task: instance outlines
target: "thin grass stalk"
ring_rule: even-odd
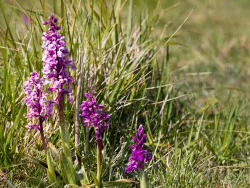
[[[76,98],[76,103],[75,120],[75,147],[79,152],[80,138],[80,121],[79,114],[80,108],[79,110],[80,104],[80,98],[82,89],[83,77],[83,68],[85,61],[86,63],[87,51],[87,47],[86,47],[83,54],[82,62],[79,63],[79,70],[80,70],[78,82]],[[74,163],[76,167],[79,167],[80,162],[81,163],[80,159],[77,154],[77,150],[75,154],[76,158],[76,159]],[[88,148],[84,148],[86,149],[85,153],[87,154],[87,152]],[[86,147],[88,147],[88,144],[85,144]],[[87,139],[87,134],[86,137]]]
[[[133,0],[130,0],[129,3],[129,10],[127,24],[127,39],[126,39],[127,41],[127,45],[129,45],[129,41],[131,36],[132,29],[132,25],[133,19],[132,21],[133,17]]]
[[[76,150],[75,155],[76,158],[74,163],[76,167],[79,166],[80,160],[80,159],[77,154],[77,152],[78,150],[79,152],[80,136],[80,123],[79,116],[80,98],[82,82],[82,66],[80,62],[79,66],[80,68],[80,73],[78,83],[76,98],[76,102],[75,119],[75,146]]]

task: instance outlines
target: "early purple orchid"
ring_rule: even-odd
[[[24,102],[27,106],[28,108],[27,118],[31,120],[27,127],[29,129],[34,129],[39,131],[40,133],[43,145],[43,149],[46,150],[47,144],[47,142],[44,133],[43,127],[43,123],[52,113],[54,102],[50,100],[48,100],[46,95],[44,91],[43,90],[43,84],[44,86],[43,80],[42,80],[37,72],[34,72],[30,74],[30,78],[24,84],[24,88],[26,96],[24,98]]]
[[[100,104],[97,104],[95,96],[94,97],[95,92],[93,90],[90,94],[86,93],[85,92],[85,96],[87,100],[82,102],[81,107],[82,114],[79,115],[83,117],[84,126],[85,125],[86,127],[93,126],[95,130],[96,140],[101,149],[102,147],[102,140],[103,134],[105,130],[109,125],[109,120],[110,116],[109,114],[105,114],[103,111],[104,106]]]
[[[27,118],[31,119],[33,118],[37,118],[41,123],[52,114],[53,102],[47,99],[47,97],[42,87],[43,87],[43,82],[38,73],[34,72],[30,74],[30,78],[24,84],[24,88],[26,96],[25,95],[24,102],[28,108]],[[40,123],[38,124],[34,124],[30,123],[27,128],[34,129],[40,129]]]
[[[137,132],[135,137],[133,137],[134,145],[131,145],[130,148],[132,151],[132,153],[129,159],[129,163],[127,168],[124,170],[127,172],[131,172],[138,169],[143,169],[145,163],[151,160],[152,158],[148,151],[143,149],[144,144],[146,141],[146,134],[144,134],[142,125],[140,125]]]
[[[68,101],[73,102],[71,86],[74,80],[69,74],[68,68],[74,69],[74,64],[73,60],[69,56],[69,52],[66,46],[65,37],[61,35],[58,31],[62,28],[56,24],[58,19],[51,15],[48,21],[42,23],[45,25],[49,25],[48,31],[43,33],[43,37],[42,38],[43,42],[42,47],[44,49],[43,56],[42,60],[44,61],[43,68],[43,72],[44,76],[43,77],[46,82],[46,84],[49,83],[49,88],[47,89],[51,92],[57,91],[57,97],[54,99],[56,103],[59,103],[59,95],[63,96],[64,94],[68,95]]]

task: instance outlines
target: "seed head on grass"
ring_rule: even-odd
[[[132,138],[134,142],[134,145],[131,145],[130,148],[132,151],[132,153],[129,159],[128,167],[124,170],[127,172],[131,172],[138,169],[142,169],[144,168],[144,164],[152,159],[152,157],[149,153],[148,151],[143,149],[144,144],[146,141],[146,134],[144,134],[142,125],[140,125],[137,131],[136,136]]]
[[[95,130],[95,134],[97,143],[100,148],[104,147],[103,146],[102,143],[102,139],[104,132],[109,125],[109,122],[110,114],[105,114],[103,111],[104,106],[100,104],[97,104],[95,96],[94,97],[95,92],[93,91],[89,94],[90,93],[85,93],[86,101],[83,101],[81,105],[81,108],[82,114],[79,115],[83,117],[83,119],[84,125],[87,127],[93,126]]]
[[[71,86],[74,80],[69,74],[68,68],[74,69],[74,64],[73,60],[69,56],[69,52],[67,48],[66,49],[65,37],[60,34],[61,27],[57,25],[58,19],[51,15],[48,21],[42,23],[45,25],[49,25],[48,31],[43,33],[43,37],[42,38],[43,42],[42,47],[44,49],[43,56],[42,60],[44,61],[43,72],[45,81],[50,84],[48,90],[51,92],[57,91],[57,94],[64,95],[64,94],[68,95],[68,101],[73,102]],[[57,97],[53,100],[57,101],[58,99]]]

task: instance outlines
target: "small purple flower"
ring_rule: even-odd
[[[30,78],[24,84],[24,88],[26,96],[24,98],[24,103],[27,105],[28,109],[27,118],[31,119],[35,118],[42,122],[51,115],[53,106],[53,102],[48,100],[46,95],[42,88],[43,86],[43,82],[38,73],[34,72],[30,74]],[[39,125],[30,123],[28,126],[29,129],[39,129]]]
[[[84,125],[87,127],[93,126],[95,130],[96,140],[101,149],[102,147],[102,140],[103,134],[106,129],[109,125],[109,120],[110,116],[109,114],[105,114],[103,111],[104,106],[100,104],[97,104],[95,96],[94,97],[95,92],[93,91],[92,90],[91,94],[85,93],[86,101],[83,101],[81,105],[81,108],[82,114],[79,115],[83,117],[83,119]]]
[[[143,149],[144,144],[146,141],[146,134],[143,133],[143,127],[144,126],[140,125],[137,132],[135,137],[133,137],[134,145],[131,145],[130,148],[132,151],[132,153],[129,159],[128,167],[124,170],[127,172],[131,172],[138,169],[143,169],[145,163],[151,160],[152,158],[148,151]]]
[[[31,129],[36,130],[40,130],[40,125],[34,124],[28,124],[27,128],[30,130],[33,130]]]
[[[49,85],[48,91],[53,92],[57,92],[57,94],[64,95],[64,94],[68,95],[68,101],[73,102],[71,87],[72,83],[74,82],[73,78],[69,74],[68,68],[74,69],[74,64],[73,60],[69,56],[69,52],[66,47],[65,38],[58,31],[62,28],[56,24],[58,20],[52,14],[47,21],[43,22],[44,25],[49,25],[48,31],[43,33],[43,37],[42,38],[43,42],[42,47],[44,50],[42,60],[44,61],[43,68],[44,79]],[[58,102],[58,96],[54,100]]]
[[[22,15],[23,22],[27,25],[29,25],[30,21],[28,17],[24,15],[23,17]]]

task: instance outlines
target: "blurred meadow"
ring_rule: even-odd
[[[95,158],[94,138],[89,140],[89,152],[86,156],[86,131],[75,110],[83,98],[83,92],[95,89],[98,101],[106,106],[111,115],[110,125],[104,137],[105,147],[103,153],[103,179],[107,181],[126,178],[137,181],[138,177],[124,172],[130,152],[128,147],[139,124],[143,124],[147,135],[146,145],[153,157],[145,170],[148,174],[149,187],[250,187],[249,131],[250,87],[249,81],[250,77],[250,0],[244,0],[122,0],[90,0],[86,1],[76,0],[42,0],[38,1],[18,0],[0,0],[0,154],[0,187],[9,187],[7,180],[17,187],[49,187],[48,178],[46,174],[46,163],[39,135],[36,131],[27,131],[26,107],[23,102],[24,93],[23,85],[32,71],[36,70],[41,73],[42,65],[41,35],[46,29],[41,23],[53,13],[58,17],[70,54],[76,65],[76,72],[71,72],[75,80],[74,87],[74,105],[66,104],[65,117],[69,126],[72,154],[76,150],[74,143],[75,125],[80,123],[80,145],[77,151],[81,154],[81,165],[88,169],[96,169]],[[61,150],[57,118],[50,118],[45,127],[45,132],[55,153]],[[89,184],[94,181],[88,171],[86,174]],[[126,187],[138,187],[137,183]],[[56,159],[52,162],[56,164]]]

